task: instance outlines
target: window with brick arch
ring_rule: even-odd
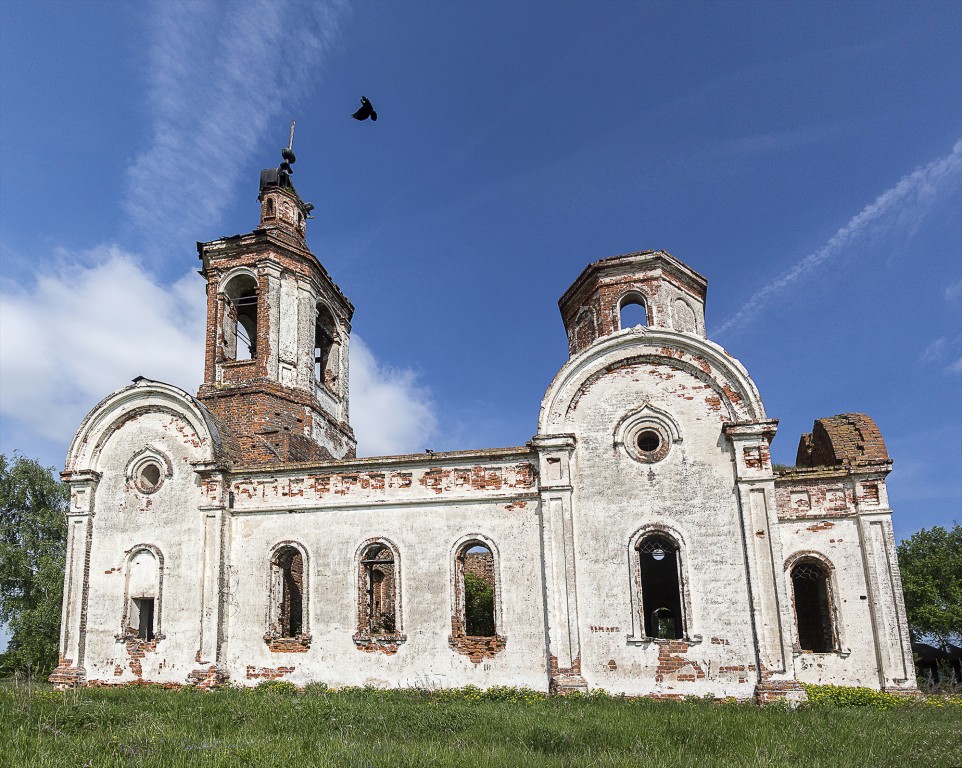
[[[258,288],[256,278],[245,274],[231,279],[224,289],[223,316],[221,325],[223,357],[228,360],[250,360],[257,357],[257,334]]]
[[[815,653],[831,653],[835,647],[829,575],[829,571],[826,565],[815,560],[807,559],[796,563],[791,569],[795,615],[800,650]]]
[[[397,609],[397,560],[392,548],[383,543],[378,542],[370,545],[364,550],[360,561],[359,586],[359,621],[358,634],[363,635],[393,635],[399,632]]]
[[[464,635],[470,637],[496,637],[496,620],[495,603],[496,585],[493,553],[488,546],[480,542],[470,542],[461,547],[457,557],[457,584],[459,595],[460,620]]]
[[[680,566],[678,545],[667,535],[658,533],[645,536],[637,545],[638,564],[644,632],[647,637],[658,639],[680,639],[684,637],[684,619],[682,609]]]
[[[304,557],[298,549],[292,546],[285,546],[277,551],[271,563],[272,577],[272,594],[271,598],[273,615],[272,628],[275,635],[284,638],[295,638],[304,633]]]

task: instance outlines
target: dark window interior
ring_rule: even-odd
[[[277,564],[281,571],[280,629],[283,637],[295,637],[301,634],[303,630],[303,558],[300,552],[290,546],[278,553]]]
[[[154,639],[154,610],[155,602],[154,598],[134,598],[134,602],[137,608],[139,619],[138,618],[137,638],[143,640],[150,641]]]
[[[665,639],[679,639],[683,637],[680,585],[679,581],[677,548],[670,540],[661,536],[649,536],[642,541],[638,548],[645,633],[649,637]]]
[[[792,568],[792,577],[795,609],[800,649],[817,653],[830,653],[834,647],[827,570],[821,565],[809,562],[801,562]]]

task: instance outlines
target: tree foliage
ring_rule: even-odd
[[[935,638],[943,647],[951,643],[962,644],[962,528],[957,524],[948,530],[939,526],[921,530],[898,545],[898,556],[908,617],[914,641],[928,636]]]
[[[495,635],[494,616],[494,592],[491,584],[473,573],[468,572],[464,574],[465,600],[465,609],[466,631],[468,635],[475,636],[489,637]]]
[[[17,672],[44,676],[56,666],[63,591],[68,492],[66,485],[55,479],[51,470],[43,467],[37,462],[15,454],[11,460],[0,453],[0,622],[6,625],[10,638],[6,652],[0,655],[0,676]]]

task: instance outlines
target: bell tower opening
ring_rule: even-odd
[[[339,347],[336,322],[329,308],[321,302],[317,304],[317,319],[315,325],[315,350],[314,354],[315,364],[314,376],[316,382],[332,390],[336,389],[338,379],[339,359]]]
[[[648,326],[648,319],[646,303],[642,294],[630,293],[621,299],[620,304],[619,318],[621,330],[638,326]]]
[[[258,302],[256,278],[248,274],[242,274],[230,280],[224,289],[223,317],[221,327],[222,342],[225,359],[242,361],[257,358],[257,318]]]

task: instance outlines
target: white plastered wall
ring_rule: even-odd
[[[412,476],[410,484],[400,487],[390,480],[398,467],[367,461],[360,476],[387,475],[383,488],[362,487],[358,472],[344,471],[330,481],[328,498],[313,493],[314,479],[302,475],[237,478],[232,486],[235,500],[230,526],[229,602],[225,665],[235,683],[253,685],[280,671],[278,677],[302,685],[315,680],[338,686],[350,685],[439,687],[513,685],[546,690],[547,676],[538,498],[529,487],[521,495],[509,488],[474,491],[445,484],[432,485],[424,476],[434,477],[431,464],[406,465],[399,474]],[[500,621],[496,631],[507,639],[503,650],[477,663],[450,647],[454,556],[458,542],[474,537],[490,543],[495,552]],[[398,559],[402,640],[394,653],[364,650],[354,643],[358,619],[357,552],[369,540],[387,540],[397,549]],[[302,652],[273,652],[264,640],[268,615],[270,554],[279,542],[296,542],[307,552],[309,650]],[[484,469],[511,479],[511,465],[485,462]]]

